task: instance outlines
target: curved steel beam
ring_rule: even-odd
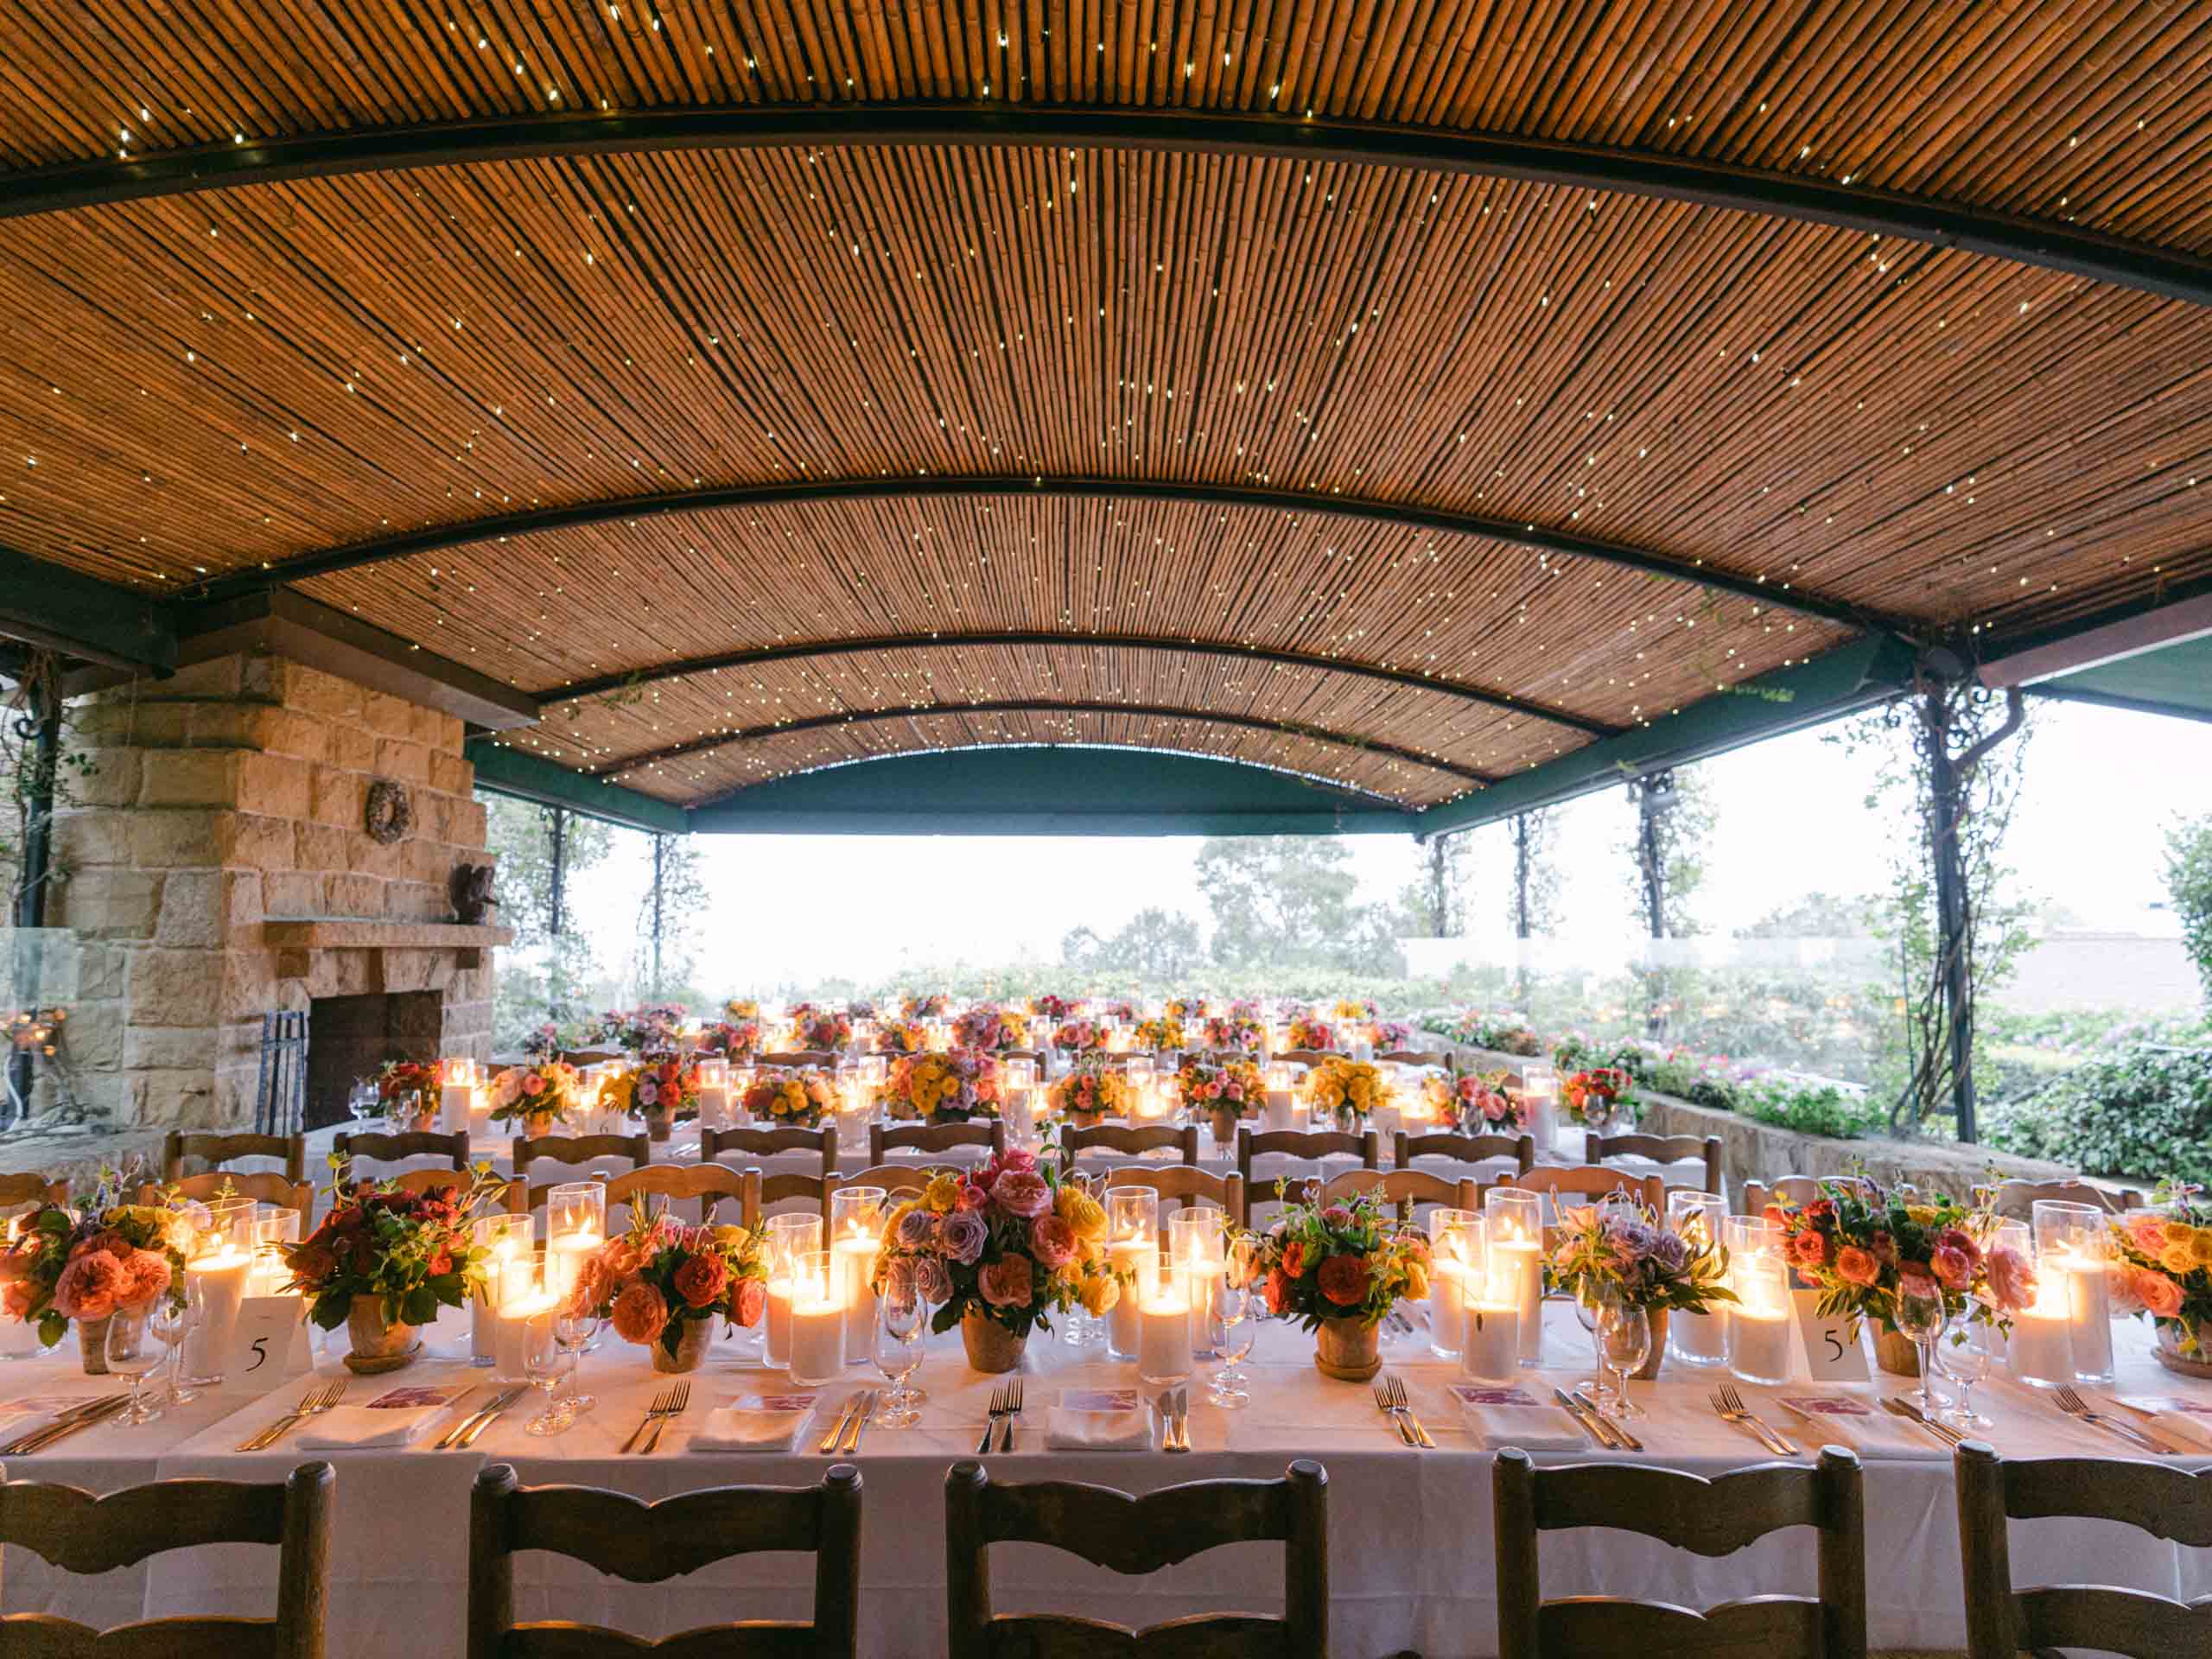
[[[1497,176],[1664,198],[1827,225],[1995,257],[2200,304],[2212,303],[2212,259],[2038,219],[1790,174],[1612,147],[1335,119],[1174,111],[921,102],[735,108],[686,108],[595,115],[546,115],[247,141],[146,156],[28,169],[0,182],[0,219],[264,182],[511,159],[658,150],[864,146],[1042,146],[1213,152]]]
[[[947,632],[809,641],[678,661],[631,673],[606,676],[537,695],[549,706],[697,674],[785,662],[924,648],[1070,646],[1170,652],[1184,655],[1255,661],[1347,675],[1436,694],[1606,737],[1622,729],[1567,711],[1492,690],[1404,671],[1321,655],[1148,635],[1074,634],[1046,631]]]
[[[1294,736],[1384,755],[1486,787],[1497,780],[1493,775],[1392,744],[1284,720],[1160,705],[1050,700],[1004,700],[848,711],[706,736],[620,761],[593,775],[613,779],[626,776],[640,769],[690,755],[781,735],[856,724],[992,714],[1054,714],[1102,715],[1180,720]]]
[[[1702,559],[1687,559],[1536,524],[1376,499],[1211,483],[1090,477],[930,476],[908,478],[854,478],[704,488],[597,500],[494,516],[380,537],[219,576],[188,591],[188,596],[220,600],[288,582],[505,537],[636,518],[834,501],[930,499],[979,497],[1147,501],[1312,514],[1500,542],[1544,553],[1585,559],[1723,592],[1856,628],[1907,632],[1911,625],[1833,597],[1798,591],[1789,583],[1710,568]]]

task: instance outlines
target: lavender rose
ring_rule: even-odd
[[[953,1294],[953,1286],[949,1268],[942,1259],[933,1255],[913,1258],[916,1290],[922,1300],[933,1306],[940,1306],[950,1300]]]
[[[944,1216],[939,1224],[938,1244],[944,1255],[963,1265],[971,1265],[980,1257],[988,1238],[988,1228],[980,1214],[971,1211],[958,1211]]]
[[[918,1253],[929,1249],[937,1243],[938,1234],[938,1217],[929,1211],[917,1208],[910,1211],[901,1217],[895,1233],[895,1241],[899,1249]]]

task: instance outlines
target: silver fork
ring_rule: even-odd
[[[1719,1392],[1724,1402],[1759,1435],[1769,1448],[1783,1456],[1799,1456],[1799,1448],[1785,1436],[1768,1425],[1749,1408],[1739,1391],[1732,1383],[1721,1383]]]
[[[691,1385],[688,1381],[673,1385],[674,1399],[668,1408],[661,1412],[650,1436],[640,1447],[640,1455],[649,1455],[655,1450],[669,1421],[677,1415],[682,1414],[688,1408]]]
[[[346,1392],[346,1383],[341,1377],[312,1389],[301,1398],[297,1407],[237,1447],[240,1452],[266,1449],[305,1418],[326,1412],[340,1402]]]
[[[1025,1385],[1020,1378],[1014,1378],[1008,1383],[1004,1430],[1001,1447],[1001,1452],[1014,1452],[1015,1423],[1022,1410]]]
[[[2074,1387],[2068,1385],[2055,1389],[2054,1397],[2063,1411],[2087,1423],[2105,1428],[2144,1448],[2161,1454],[2177,1455],[2177,1449],[2139,1430],[2118,1418],[2095,1411]]]
[[[1427,1449],[1434,1449],[1436,1444],[1411,1408],[1408,1393],[1402,1379],[1394,1376],[1386,1379],[1395,1408],[1411,1426],[1420,1446]]]
[[[1007,1414],[1006,1401],[1007,1389],[1003,1383],[995,1389],[989,1403],[988,1420],[977,1448],[978,1455],[988,1454],[992,1449],[992,1441],[1000,1420]]]
[[[1397,1406],[1394,1403],[1389,1381],[1385,1379],[1376,1382],[1373,1388],[1374,1396],[1379,1410],[1388,1415],[1404,1444],[1418,1449],[1419,1442]]]
[[[639,1427],[620,1448],[620,1453],[627,1453],[634,1448],[641,1438],[667,1410],[675,1393],[674,1387],[663,1389],[655,1395]]]

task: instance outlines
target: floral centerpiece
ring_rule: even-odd
[[[1369,1039],[1374,1049],[1379,1052],[1407,1048],[1414,1038],[1413,1027],[1405,1021],[1376,1019],[1368,1023]]]
[[[698,1053],[740,1058],[759,1052],[761,1038],[760,1021],[754,1018],[741,1020],[723,1020],[704,1027],[696,1041],[695,1049]]]
[[[1030,1011],[1035,1016],[1053,1022],[1062,1021],[1080,1012],[1084,1006],[1083,999],[1065,997],[1052,994],[1044,994],[1030,999]]]
[[[1784,1258],[1796,1272],[1821,1293],[1817,1309],[1823,1319],[1867,1318],[1878,1323],[1877,1354],[1886,1370],[1913,1376],[1916,1362],[1896,1320],[1899,1295],[1929,1300],[1940,1295],[1947,1319],[1961,1313],[1974,1296],[1976,1319],[2008,1328],[2010,1317],[2034,1301],[2033,1267],[2019,1251],[2001,1246],[1985,1250],[1977,1241],[1993,1236],[1996,1218],[1990,1211],[1971,1209],[1945,1193],[1920,1197],[1906,1187],[1887,1192],[1868,1180],[1853,1184],[1822,1182],[1822,1197],[1802,1205],[1770,1204],[1764,1213],[1783,1230]]]
[[[1103,1049],[1107,1035],[1096,1023],[1085,1018],[1065,1021],[1052,1032],[1052,1045],[1056,1048],[1080,1054]]]
[[[1390,1085],[1375,1064],[1332,1055],[1313,1065],[1304,1077],[1304,1088],[1313,1111],[1332,1116],[1343,1128],[1356,1129],[1359,1121],[1378,1106],[1389,1104],[1392,1097]]]
[[[1233,1139],[1236,1122],[1258,1115],[1265,1105],[1265,1084],[1256,1065],[1243,1058],[1216,1062],[1186,1057],[1178,1070],[1177,1081],[1184,1103],[1192,1111],[1209,1114],[1216,1142],[1224,1144]]]
[[[85,1370],[102,1375],[109,1319],[117,1313],[146,1309],[165,1296],[181,1306],[185,1296],[184,1247],[189,1236],[179,1209],[121,1203],[121,1179],[103,1169],[101,1183],[79,1215],[50,1203],[20,1217],[15,1236],[0,1255],[0,1316],[35,1325],[40,1344],[49,1349],[60,1343],[72,1322],[78,1325]]]
[[[1246,997],[1233,999],[1228,1003],[1226,1012],[1230,1018],[1260,1021],[1262,1012],[1261,999]]]
[[[959,1325],[971,1366],[982,1372],[1007,1372],[1020,1366],[1025,1341],[1033,1329],[1052,1330],[1049,1313],[1077,1304],[1096,1316],[1112,1310],[1122,1293],[1122,1280],[1104,1257],[1105,1214],[1084,1190],[1027,1152],[1010,1150],[994,1157],[970,1175],[937,1172],[919,1198],[902,1204],[888,1215],[873,1273],[879,1290],[896,1275],[912,1274],[924,1299],[936,1305],[931,1328],[940,1333]]]
[[[1586,1307],[1612,1296],[1646,1311],[1650,1325],[1649,1355],[1636,1375],[1647,1378],[1657,1376],[1666,1344],[1668,1315],[1675,1309],[1700,1314],[1738,1299],[1726,1285],[1727,1252],[1716,1240],[1696,1250],[1637,1205],[1611,1204],[1567,1208],[1562,1211],[1559,1238],[1548,1265],[1554,1281],[1571,1290]]]
[[[922,995],[909,994],[901,996],[899,1002],[900,1018],[906,1020],[922,1020],[944,1017],[950,1008],[950,999],[944,993]]]
[[[1441,1122],[1453,1124],[1469,1133],[1519,1134],[1529,1127],[1528,1114],[1520,1096],[1506,1085],[1507,1073],[1448,1075],[1431,1071],[1425,1075],[1422,1086],[1433,1116]]]
[[[1205,996],[1186,995],[1168,1000],[1164,1005],[1164,1011],[1166,1016],[1179,1021],[1185,1021],[1205,1018],[1209,1014],[1210,1005]]]
[[[877,1046],[880,1051],[910,1054],[922,1052],[928,1046],[928,1033],[920,1021],[906,1019],[887,1019],[879,1022],[877,1029]]]
[[[1624,1107],[1633,1117],[1634,1081],[1627,1071],[1609,1065],[1574,1072],[1560,1084],[1561,1104],[1570,1122],[1602,1132]]]
[[[1101,1011],[1102,1015],[1112,1018],[1127,1024],[1135,1022],[1140,1016],[1139,1012],[1134,1004],[1127,1001],[1109,1001]]]
[[[1338,1033],[1330,1024],[1307,1013],[1293,1015],[1287,1023],[1287,1046],[1291,1049],[1323,1052],[1334,1052],[1342,1046]]]
[[[984,1051],[1030,1047],[1030,1034],[1027,1017],[1017,1011],[988,1004],[978,1004],[958,1015],[953,1023],[954,1040],[958,1048]]]
[[[519,1046],[525,1058],[534,1060],[548,1059],[557,1054],[563,1046],[559,1027],[553,1021],[545,1021],[524,1033]]]
[[[712,1338],[711,1323],[718,1316],[730,1327],[750,1327],[760,1324],[766,1305],[766,1261],[760,1236],[737,1225],[686,1226],[671,1219],[664,1208],[649,1217],[633,1210],[630,1230],[607,1242],[580,1267],[569,1305],[607,1321],[620,1339],[649,1349],[656,1372],[689,1372],[698,1368]]]
[[[337,1179],[330,1190],[329,1209],[313,1233],[298,1243],[283,1247],[294,1288],[308,1300],[310,1317],[323,1330],[347,1324],[352,1344],[349,1369],[384,1371],[405,1363],[416,1352],[415,1328],[436,1319],[440,1307],[461,1307],[485,1286],[489,1249],[472,1244],[472,1219],[505,1192],[505,1182],[484,1163],[470,1172],[467,1185],[442,1185],[417,1193],[391,1181]]]
[[[831,1073],[817,1066],[794,1069],[772,1068],[756,1076],[742,1096],[745,1108],[756,1122],[775,1127],[818,1127],[823,1113],[836,1111],[838,1099],[836,1080]]]
[[[1181,1050],[1185,1045],[1183,1025],[1179,1017],[1169,1014],[1141,1020],[1134,1028],[1133,1039],[1135,1047],[1141,1050],[1168,1051]]]
[[[435,1126],[441,1100],[439,1068],[434,1064],[409,1060],[392,1060],[383,1063],[375,1081],[381,1113],[396,1131],[403,1132],[427,1131]]]
[[[1338,1001],[1331,1010],[1332,1017],[1341,1021],[1361,1023],[1373,1020],[1379,1014],[1378,1005],[1371,999],[1344,998]]]
[[[1121,1068],[1109,1060],[1092,1057],[1077,1058],[1068,1072],[1050,1084],[1046,1094],[1048,1111],[1052,1116],[1080,1127],[1094,1125],[1107,1116],[1128,1116],[1133,1103],[1132,1090]]]
[[[760,1002],[755,998],[733,998],[724,1001],[723,1011],[725,1017],[732,1022],[742,1023],[750,1021],[757,1022],[760,1014]]]
[[[1427,1240],[1399,1224],[1394,1211],[1375,1193],[1323,1207],[1312,1201],[1286,1203],[1281,1217],[1258,1238],[1252,1267],[1270,1315],[1297,1319],[1317,1338],[1315,1364],[1325,1376],[1363,1382],[1380,1369],[1377,1325],[1400,1299],[1421,1301],[1427,1296],[1431,1259]]]
[[[938,1122],[960,1122],[974,1118],[995,1118],[1001,1115],[1003,1100],[1001,1065],[994,1056],[974,1048],[960,1048],[906,1057],[893,1063],[885,1091],[893,1116]]]
[[[564,1062],[555,1060],[526,1066],[505,1068],[493,1078],[489,1090],[493,1103],[490,1121],[516,1126],[524,1135],[540,1135],[567,1122],[571,1109],[580,1102],[582,1090],[582,1073]]]
[[[669,1140],[675,1122],[698,1116],[699,1090],[696,1068],[671,1057],[618,1070],[602,1080],[598,1098],[602,1109],[643,1119],[653,1141]]]
[[[792,1040],[795,1049],[808,1051],[835,1051],[843,1049],[852,1041],[852,1020],[844,1013],[802,1003],[791,1011]]]
[[[609,1046],[638,1053],[658,1052],[677,1048],[686,1010],[672,1005],[648,1005],[626,1011],[605,1010],[586,1036],[588,1044]]]
[[[1205,1047],[1217,1050],[1236,1050],[1247,1052],[1256,1052],[1261,1046],[1263,1031],[1255,1019],[1244,1015],[1218,1015],[1207,1018],[1202,1029]]]
[[[2212,1211],[2193,1186],[2162,1182],[2153,1195],[2155,1207],[2116,1217],[2111,1224],[2117,1270],[2111,1277],[2115,1303],[2123,1312],[2147,1313],[2154,1321],[2160,1363],[2184,1374],[2212,1376]]]

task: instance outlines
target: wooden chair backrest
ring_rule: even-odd
[[[649,1166],[618,1174],[606,1183],[606,1203],[609,1208],[624,1204],[636,1210],[644,1199],[658,1197],[676,1203],[700,1199],[703,1221],[712,1221],[723,1200],[737,1201],[741,1210],[745,1196],[745,1173],[720,1164]]]
[[[419,1170],[403,1173],[396,1175],[370,1178],[380,1185],[387,1185],[416,1194],[450,1187],[459,1192],[466,1192],[467,1185],[465,1173],[444,1170]]]
[[[1362,1168],[1371,1170],[1380,1167],[1380,1136],[1377,1131],[1274,1130],[1255,1132],[1248,1126],[1239,1126],[1237,1140],[1237,1169],[1249,1192],[1253,1185],[1252,1165],[1255,1159],[1272,1153],[1314,1160],[1332,1154],[1351,1154],[1359,1156]]]
[[[573,1659],[583,1654],[631,1653],[652,1645],[620,1633],[563,1621],[516,1623],[512,1561],[517,1552],[543,1549],[631,1582],[659,1583],[729,1557],[767,1551],[804,1551],[816,1556],[814,1620],[811,1625],[748,1620],[685,1634],[683,1651],[743,1659],[823,1659],[857,1654],[862,1476],[853,1465],[833,1465],[818,1486],[795,1488],[733,1485],[706,1488],[652,1503],[583,1485],[522,1486],[513,1465],[497,1463],[481,1471],[472,1491],[467,1659]]]
[[[2144,1194],[2137,1189],[2107,1190],[2077,1179],[2037,1183],[2023,1179],[2006,1179],[1994,1185],[1995,1205],[1999,1215],[2024,1221],[2031,1218],[2033,1204],[2039,1200],[2053,1200],[2094,1205],[2115,1215],[2144,1206]]]
[[[821,1213],[826,1236],[830,1223],[830,1197],[845,1181],[834,1172],[822,1176],[794,1173],[764,1173],[757,1166],[741,1171],[743,1185],[741,1204],[742,1224],[750,1230],[760,1230],[767,1206],[792,1199],[804,1199],[815,1205]]]
[[[1645,1206],[1655,1216],[1664,1216],[1666,1207],[1664,1182],[1658,1175],[1636,1177],[1617,1170],[1593,1166],[1567,1166],[1539,1165],[1526,1172],[1505,1178],[1493,1185],[1552,1193],[1556,1208],[1562,1195],[1596,1201],[1618,1192]]]
[[[931,1124],[907,1123],[892,1127],[877,1122],[870,1124],[870,1163],[883,1164],[888,1150],[911,1148],[934,1154],[957,1147],[976,1146],[988,1147],[994,1155],[1003,1153],[1007,1143],[1007,1130],[1003,1119],[994,1119]]]
[[[563,1052],[561,1058],[565,1063],[579,1068],[604,1062],[622,1060],[627,1058],[625,1050],[601,1048],[590,1048]]]
[[[957,1462],[945,1476],[948,1626],[950,1659],[1011,1659],[1011,1656],[1151,1651],[1142,1634],[1102,1622],[1059,1614],[993,1615],[988,1550],[995,1543],[1037,1543],[1060,1549],[1125,1575],[1159,1571],[1223,1544],[1283,1541],[1285,1614],[1281,1618],[1236,1613],[1197,1616],[1173,1622],[1171,1651],[1196,1659],[1230,1659],[1241,1654],[1277,1659],[1322,1659],[1327,1649],[1328,1592],[1326,1474],[1316,1461],[1292,1461],[1283,1480],[1213,1479],[1167,1486],[1136,1498],[1108,1487],[1071,1482],[995,1483],[979,1461]]]
[[[267,1157],[280,1160],[285,1177],[296,1182],[305,1179],[305,1135],[287,1136],[247,1133],[229,1134],[170,1131],[164,1138],[161,1165],[164,1184],[181,1177],[186,1159],[201,1160],[208,1169],[220,1169],[229,1160],[251,1157]]]
[[[919,1165],[886,1164],[869,1166],[854,1173],[838,1175],[835,1179],[837,1189],[861,1186],[880,1187],[890,1196],[924,1192],[931,1178],[943,1171]]]
[[[1955,1452],[1956,1493],[1964,1579],[1969,1659],[2012,1659],[2017,1650],[2079,1648],[2133,1656],[2134,1659],[2201,1659],[2208,1651],[2208,1604],[2192,1606],[2151,1593],[2118,1587],[2077,1585],[2014,1587],[2009,1554],[2008,1519],[2092,1518],[2129,1524],[2157,1538],[2200,1549],[2212,1548],[2212,1472],[2190,1473],[2145,1460],[2125,1459],[2005,1459],[1985,1442],[1968,1440]]]
[[[181,1178],[166,1185],[174,1186],[186,1200],[204,1204],[219,1197],[227,1183],[232,1196],[294,1210],[299,1217],[299,1236],[304,1240],[313,1230],[312,1212],[315,1189],[306,1181],[291,1179],[275,1172],[241,1173],[219,1170]],[[162,1202],[162,1187],[149,1183],[139,1188],[138,1203],[156,1206]]]
[[[1100,1148],[1135,1157],[1154,1149],[1177,1149],[1182,1164],[1194,1167],[1199,1163],[1198,1126],[1101,1124],[1086,1128],[1070,1126],[1060,1130],[1060,1144],[1071,1158],[1079,1158],[1083,1151]]]
[[[633,1135],[601,1134],[574,1135],[516,1136],[512,1142],[512,1172],[517,1179],[526,1179],[531,1163],[542,1160],[573,1166],[604,1160],[626,1160],[632,1169],[645,1167],[652,1160],[650,1136],[643,1131]]]
[[[0,1175],[0,1211],[22,1206],[49,1204],[67,1205],[70,1185],[66,1179],[54,1180],[40,1173],[24,1172]]]
[[[792,1126],[777,1128],[742,1127],[702,1130],[701,1140],[702,1161],[716,1161],[723,1152],[736,1152],[755,1159],[792,1150],[818,1150],[824,1176],[835,1171],[839,1151],[837,1126],[833,1122],[813,1128]]]
[[[1124,1185],[1150,1187],[1159,1197],[1163,1205],[1172,1201],[1184,1206],[1200,1202],[1213,1204],[1223,1210],[1231,1224],[1242,1228],[1249,1224],[1244,1179],[1232,1171],[1217,1175],[1203,1169],[1182,1165],[1137,1164],[1085,1171],[1086,1175],[1103,1177],[1104,1188]]]
[[[1291,1049],[1273,1054],[1273,1060],[1295,1064],[1315,1065],[1328,1059],[1347,1058],[1342,1052],[1305,1049]]]
[[[1861,1184],[1857,1177],[1814,1177],[1786,1174],[1765,1184],[1748,1179],[1744,1184],[1744,1213],[1758,1217],[1770,1203],[1808,1204],[1821,1197],[1821,1186],[1824,1181],[1855,1186]]]
[[[278,1548],[276,1606],[274,1619],[192,1616],[149,1621],[97,1636],[69,1620],[42,1613],[10,1614],[0,1647],[11,1653],[63,1656],[118,1653],[238,1656],[238,1659],[322,1659],[326,1652],[326,1601],[335,1477],[331,1463],[318,1460],[299,1463],[281,1484],[195,1478],[164,1479],[98,1496],[70,1485],[13,1479],[0,1486],[0,1546],[29,1549],[65,1573],[104,1573],[168,1550],[229,1543],[270,1544]]]
[[[1768,1462],[1709,1479],[1649,1465],[1581,1464],[1537,1469],[1527,1452],[1511,1447],[1500,1451],[1492,1471],[1500,1659],[1592,1659],[1618,1654],[1719,1652],[1770,1655],[1776,1659],[1863,1659],[1867,1651],[1863,1480],[1858,1459],[1840,1447],[1824,1448],[1815,1468]],[[1539,1535],[1548,1530],[1609,1527],[1632,1531],[1711,1559],[1730,1554],[1771,1532],[1801,1525],[1816,1529],[1817,1597],[1760,1594],[1697,1612],[1669,1604],[1590,1595],[1544,1602],[1539,1586]]]
[[[398,1133],[338,1133],[334,1139],[334,1153],[340,1156],[379,1162],[393,1162],[418,1156],[442,1156],[448,1158],[454,1171],[463,1171],[468,1167],[469,1136],[464,1130],[450,1133],[411,1131]]]
[[[779,1068],[787,1069],[834,1067],[840,1057],[837,1052],[826,1050],[806,1050],[760,1054],[752,1062],[756,1068]]]
[[[1472,1135],[1442,1130],[1412,1136],[1402,1129],[1394,1139],[1394,1161],[1398,1168],[1410,1167],[1412,1159],[1432,1154],[1471,1163],[1498,1157],[1514,1158],[1518,1171],[1523,1173],[1535,1166],[1535,1147],[1533,1135],[1487,1134]]]
[[[1474,1211],[1480,1208],[1481,1182],[1471,1178],[1450,1180],[1425,1171],[1396,1169],[1387,1172],[1362,1169],[1337,1175],[1322,1185],[1318,1201],[1325,1205],[1343,1198],[1374,1192],[1395,1207],[1402,1223],[1412,1221],[1417,1204],[1434,1204]]]
[[[1386,1061],[1425,1067],[1433,1067],[1450,1071],[1450,1056],[1447,1052],[1405,1050],[1394,1050],[1376,1054],[1376,1061]]]
[[[1624,1133],[1617,1135],[1587,1136],[1586,1162],[1592,1166],[1601,1165],[1610,1156],[1639,1156],[1662,1164],[1700,1158],[1705,1165],[1705,1192],[1716,1195],[1726,1193],[1722,1143],[1719,1136],[1663,1135],[1639,1133]]]

